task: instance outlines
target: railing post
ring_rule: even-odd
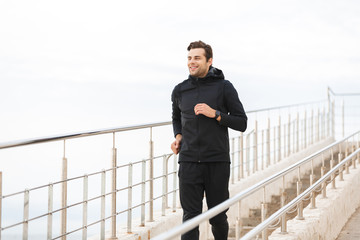
[[[163,157],[163,170],[162,193],[162,216],[165,216],[166,214],[167,201],[166,203],[167,196],[167,173],[168,175],[167,166],[167,157],[165,154]]]
[[[61,235],[64,235],[60,238],[63,240],[66,240],[67,223],[67,158],[65,157],[66,147],[65,149],[66,140],[64,140],[63,146],[63,150],[62,169],[62,192],[61,197],[62,195],[61,206],[62,207],[61,214]]]
[[[331,112],[331,105],[330,92],[330,88],[328,88],[328,111],[326,115],[327,115],[327,137],[329,137],[330,133],[330,122],[331,114],[330,116]]]
[[[286,138],[287,140],[286,127],[286,123],[284,123],[283,130],[283,158],[286,158],[287,150],[287,142]]]
[[[101,240],[105,240],[105,199],[106,179],[106,173],[104,169],[101,174],[101,215],[100,232],[100,238]]]
[[[332,104],[332,136],[335,137],[335,101],[333,101]]]
[[[296,123],[296,152],[300,151],[299,150],[299,143],[300,145],[299,141],[300,143],[299,134],[300,136],[299,129],[299,112],[297,112]]]
[[[266,167],[268,167],[271,163],[270,157],[271,155],[270,150],[271,144],[270,131],[271,133],[270,128],[270,118],[268,118],[267,137],[266,135],[267,139],[266,141],[267,149],[266,147],[267,151],[266,149],[267,154],[267,158]]]
[[[321,116],[322,121],[321,122],[321,139],[324,139],[326,135],[326,115],[327,117],[326,113],[325,106],[323,108],[323,112]]]
[[[304,220],[303,213],[303,202],[301,202],[303,201],[299,202],[298,207],[298,214],[297,219],[300,220]],[[302,183],[299,179],[297,182],[297,195],[298,197],[301,193]]]
[[[279,116],[279,120],[278,135],[278,162],[281,161],[281,116]]]
[[[246,137],[246,166],[247,176],[250,176],[250,135],[249,133]]]
[[[132,231],[132,185],[133,171],[133,167],[132,163],[129,163],[128,170],[128,203],[127,220],[127,233],[131,233]]]
[[[320,121],[319,123],[320,119],[320,110],[318,107],[318,111],[316,119],[316,142],[320,141]]]
[[[267,212],[266,196],[265,187],[263,189],[263,201],[261,205],[261,222],[264,222],[266,218]],[[267,228],[262,231],[262,238],[263,240],[267,240],[268,238],[268,230]]]
[[[152,222],[154,221],[153,214],[153,187],[154,179],[153,181],[154,176],[153,161],[154,160],[153,153],[154,148],[152,138],[152,127],[150,127],[150,139],[149,146],[150,144],[149,162],[149,179],[149,195],[150,193],[149,200],[149,221]]]
[[[305,109],[304,118],[304,130],[303,128],[304,134],[304,150],[307,146],[307,112]]]
[[[314,111],[312,108],[311,113],[310,128],[310,133],[311,131],[310,136],[310,144],[312,145],[314,142],[314,125],[313,127],[314,123]]]
[[[241,201],[242,200],[238,201],[237,208],[238,208],[236,221],[235,232],[235,238],[236,240],[240,239],[241,234],[242,230],[242,226],[241,213]]]
[[[297,190],[297,196],[299,196],[301,194],[302,184],[301,180],[300,167],[298,169],[298,173]],[[298,205],[298,214],[297,219],[300,220],[304,220],[303,213],[303,201],[300,201]]]
[[[312,191],[311,194],[311,207],[309,208],[314,209],[316,208],[316,200],[314,191]],[[310,177],[310,187],[312,184],[313,186],[314,180],[315,175],[313,174],[311,174]]]
[[[352,138],[351,151],[352,154],[356,149],[355,144],[355,135],[353,135]]]
[[[335,173],[334,173],[331,175],[332,189],[335,189],[336,188],[335,177]],[[330,160],[330,168],[331,170],[334,166],[334,160],[332,160],[334,159]]]
[[[141,221],[140,226],[144,227],[145,225],[145,197],[146,177],[146,161],[144,158],[142,161],[142,176],[141,193]]]
[[[88,175],[85,175],[83,179],[83,215],[83,225],[82,236],[82,240],[87,240],[87,223],[88,205]],[[50,240],[52,238],[48,239]]]
[[[311,163],[311,170],[310,181],[310,185],[311,187],[314,183],[314,177],[315,179],[314,170],[314,161],[312,158]],[[311,207],[312,209],[316,208],[315,199],[315,193],[313,190],[311,193]]]
[[[238,159],[239,157],[239,172],[238,176],[239,180],[242,178],[244,178],[244,147],[243,134],[244,133],[240,132],[239,141],[238,139],[239,149],[239,154]]]
[[[292,136],[292,153],[296,153],[296,120],[297,119],[293,120],[292,131],[293,131]]]
[[[358,134],[357,148],[358,150],[360,147],[360,134]],[[358,163],[360,164],[360,153],[357,154]]]
[[[117,149],[115,146],[115,131],[113,134],[113,139],[112,158],[112,172],[111,176],[112,180],[111,207],[111,235],[110,239],[117,239],[116,234],[116,216],[117,196],[117,192],[116,194],[117,186]]]
[[[322,198],[327,198],[326,189],[327,185],[325,180],[322,184]],[[325,167],[321,167],[321,177],[323,177],[325,173]]]
[[[340,181],[344,181],[343,176],[343,167],[342,165],[339,169],[339,179]],[[342,160],[342,154],[340,151],[338,154],[338,162],[339,164]]]
[[[53,184],[49,184],[48,191],[48,208],[47,225],[47,240],[51,240],[52,238],[52,227],[53,223],[52,219],[53,215],[52,213],[53,209]]]
[[[1,240],[1,236],[2,234],[1,235],[2,229],[1,231],[2,227],[2,171],[0,171],[0,240]]]
[[[231,169],[231,183],[234,184],[234,180],[235,176],[234,177],[235,173],[234,175],[235,167],[235,138],[231,138],[231,149],[232,147],[231,154],[231,160],[232,164]]]
[[[240,224],[241,226],[241,219],[240,221],[237,217],[235,223],[235,240],[239,240],[240,239],[241,229]]]
[[[342,100],[342,136],[344,139],[345,133],[345,123],[344,120],[345,122],[344,115],[344,100]]]
[[[24,193],[24,205],[23,222],[24,220],[23,227],[23,240],[27,240],[28,238],[28,228],[29,210],[29,191],[26,189]]]
[[[321,172],[321,176],[322,178],[325,174],[325,160],[324,153],[322,153],[322,163]],[[326,193],[326,189],[327,185],[325,180],[322,184],[322,196],[323,198],[327,198]]]
[[[276,136],[277,128],[278,127],[274,126],[274,132],[273,130],[274,134],[273,149],[274,158],[273,161],[275,165],[277,163],[276,152],[277,154],[276,143],[277,141]]]
[[[177,155],[174,154],[173,171],[174,172],[173,177],[173,210],[171,211],[176,212],[176,202],[177,196],[176,192],[177,184]]]
[[[352,161],[353,169],[356,169],[356,158],[354,157],[353,156]]]
[[[253,138],[254,144],[253,155],[254,159],[254,163],[253,174],[256,171],[258,171],[258,144],[257,146],[258,142],[257,139],[258,135],[257,122],[257,120],[255,120],[254,129],[254,140]]]
[[[347,140],[346,141],[346,151],[345,155],[346,153],[345,157],[348,157],[349,154],[351,154],[352,151],[351,148],[349,153],[349,149],[348,143],[349,139]],[[349,164],[350,164],[348,160],[345,165],[346,173],[347,174],[351,173],[349,171]]]
[[[287,144],[287,153],[286,155],[287,157],[290,156],[291,142],[290,143],[291,137],[291,116],[289,113],[288,118],[288,134],[287,141],[288,139]]]
[[[284,207],[285,205],[286,196],[285,187],[285,176],[283,176],[282,181],[283,179],[282,183],[282,187],[281,202],[281,207]],[[286,214],[283,214],[281,217],[281,234],[287,234],[287,229]]]
[[[264,155],[264,130],[262,130],[261,133],[262,133],[261,136],[262,136],[261,143],[261,170],[264,170],[265,166],[264,160],[265,162]]]

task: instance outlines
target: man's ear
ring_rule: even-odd
[[[210,57],[207,63],[210,67],[211,66],[213,61],[212,57],[211,59]]]

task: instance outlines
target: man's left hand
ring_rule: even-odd
[[[200,103],[198,104],[194,107],[194,111],[196,115],[202,114],[203,115],[210,118],[214,118],[216,116],[215,112],[217,111],[213,109],[206,104],[204,103]]]

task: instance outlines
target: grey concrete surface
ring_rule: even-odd
[[[336,240],[359,240],[360,238],[360,206],[351,217],[344,227],[343,228],[340,233]]]

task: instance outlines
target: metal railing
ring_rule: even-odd
[[[29,239],[29,224],[41,219],[46,221],[46,230],[47,239],[65,239],[75,233],[81,233],[82,239],[86,239],[89,235],[88,228],[98,226],[100,239],[105,239],[105,232],[110,231],[110,239],[117,239],[118,217],[126,215],[126,232],[131,233],[135,216],[134,212],[139,209],[140,221],[140,226],[145,226],[146,221],[154,221],[154,201],[160,201],[162,215],[166,214],[166,210],[169,206],[169,198],[172,197],[172,210],[176,212],[177,196],[177,171],[176,156],[171,154],[162,154],[155,156],[154,152],[153,129],[171,125],[171,122],[158,123],[107,129],[19,141],[0,144],[0,149],[4,149],[57,141],[63,142],[62,171],[62,176],[60,181],[9,194],[4,194],[3,189],[4,181],[2,172],[0,172],[0,238],[5,231],[21,226],[23,239]],[[234,182],[272,165],[314,143],[329,137],[333,131],[332,114],[329,102],[324,101],[270,108],[247,112],[249,119],[249,130],[246,134],[235,135],[233,131],[230,139],[232,168],[230,182]],[[68,177],[67,145],[71,139],[109,134],[112,138],[111,167],[89,174],[73,177]],[[119,164],[116,133],[145,129],[149,130],[149,153],[148,158],[128,163]],[[7,201],[23,195],[23,218],[19,221],[4,225],[2,213]],[[32,200],[31,195],[37,191],[47,191],[47,212],[34,216],[29,215]],[[68,211],[81,207],[80,225],[76,227],[68,224]],[[77,195],[81,195],[81,199],[69,200],[69,185],[81,185],[77,190]],[[99,209],[99,216],[90,220],[90,204]],[[60,227],[60,234],[55,234],[54,228],[58,223]],[[90,196],[89,191],[97,188],[99,193]],[[60,207],[55,207],[57,198],[61,199]],[[155,186],[162,186],[159,194],[153,193],[160,188]],[[56,195],[55,188],[59,188],[60,195]],[[56,214],[60,215],[58,220],[54,218]],[[167,152],[168,144],[163,152]],[[88,184],[93,180],[96,184]],[[122,209],[119,205],[127,205]],[[139,196],[135,200],[134,195]],[[121,176],[122,182],[118,181]],[[311,112],[310,117],[307,112]]]
[[[246,112],[248,113],[250,123],[247,132],[238,136],[230,138],[231,154],[232,163],[231,172],[231,184],[260,170],[263,170],[287,157],[304,149],[314,143],[329,137],[333,133],[332,114],[331,109],[325,109],[329,102],[323,101],[283,106],[275,108],[270,108]],[[281,110],[286,110],[282,114]],[[308,111],[311,113],[309,117]]]
[[[328,100],[334,102],[333,106],[335,114],[333,120],[339,123],[338,126],[339,130],[336,134],[340,137],[343,137],[353,131],[357,130],[360,117],[360,93],[338,93],[334,92],[331,88],[328,88],[328,98],[332,100]]]
[[[238,208],[238,216],[236,224],[236,240],[240,239],[241,224],[241,217],[240,213],[241,209],[241,201],[252,194],[262,190],[264,199],[266,199],[266,187],[280,179],[282,183],[282,191],[281,196],[282,208],[266,220],[263,217],[263,222],[242,238],[241,239],[250,239],[262,233],[263,239],[268,239],[267,232],[267,228],[275,221],[280,218],[281,229],[283,233],[286,233],[286,221],[285,214],[296,205],[298,212],[298,218],[303,218],[302,211],[302,200],[311,193],[311,200],[314,207],[315,205],[315,195],[313,191],[322,183],[322,194],[326,197],[326,184],[325,180],[331,177],[331,183],[335,185],[335,171],[342,171],[341,167],[349,161],[353,160],[353,167],[356,164],[354,158],[356,155],[360,162],[359,156],[360,131],[358,131],[341,140],[334,143],[314,153],[300,161],[277,173],[259,182],[253,186],[246,189],[220,204],[210,209],[204,213],[194,218],[187,221],[181,225],[170,230],[152,239],[155,240],[169,240],[187,232],[203,222],[208,220],[232,206],[237,204]],[[317,157],[321,159],[322,176],[321,180],[317,181],[315,187],[311,187],[301,194],[301,178],[300,174],[301,168],[310,163],[311,165],[311,172],[310,179],[314,179],[313,173],[314,171],[314,161]],[[285,176],[295,171],[298,171],[298,197],[290,202],[289,204],[285,205]],[[334,154],[338,151],[342,152],[341,146],[345,144],[345,160],[343,161],[339,160],[339,164],[335,168],[334,159]],[[326,153],[330,154],[332,171],[325,174],[325,169],[324,162]],[[262,216],[265,215],[266,204],[264,200],[261,205]],[[355,136],[357,136],[358,140],[355,140]],[[355,147],[358,150],[354,151]]]
[[[47,218],[47,239],[66,239],[67,236],[75,232],[82,231],[82,239],[87,239],[87,229],[93,225],[100,224],[100,232],[103,240],[105,235],[105,221],[111,219],[111,236],[116,239],[116,216],[123,213],[127,213],[128,232],[131,232],[132,210],[137,207],[141,207],[141,223],[145,224],[145,204],[150,205],[149,209],[149,221],[153,221],[153,201],[160,197],[154,195],[154,182],[163,176],[154,176],[154,160],[163,159],[164,168],[164,186],[168,189],[168,176],[173,175],[173,179],[174,185],[176,185],[176,169],[169,172],[167,167],[169,159],[172,155],[170,154],[159,156],[154,156],[154,150],[152,138],[152,128],[159,127],[168,125],[172,122],[157,123],[118,128],[98,130],[94,131],[63,135],[19,141],[10,142],[0,145],[0,149],[3,149],[55,141],[63,141],[62,176],[62,180],[57,182],[6,195],[0,195],[0,207],[3,200],[19,195],[24,195],[23,221],[18,222],[2,227],[1,222],[1,216],[2,208],[0,208],[0,238],[3,231],[22,225],[23,229],[23,239],[28,239],[29,223],[40,218]],[[66,156],[66,144],[68,140],[76,138],[92,136],[102,134],[113,134],[112,163],[112,167],[108,169],[81,176],[70,178],[67,177],[68,169],[68,162]],[[123,165],[118,165],[117,160],[117,153],[115,133],[135,130],[139,129],[150,129],[150,137],[149,146],[150,151],[149,158]],[[30,198],[30,192],[43,189],[48,188],[48,212],[35,217],[29,218]],[[67,225],[67,210],[80,205],[83,209],[82,226],[74,229],[68,230]],[[68,184],[78,180],[83,180],[83,200],[72,203],[68,203]],[[87,216],[89,203],[97,200],[101,200],[101,218],[88,224]],[[101,194],[92,198],[88,198],[88,182],[90,177],[95,177],[100,175]],[[128,209],[117,211],[116,203],[118,193],[123,191],[128,191]],[[117,172],[124,168],[128,168],[128,185],[121,188],[117,185]],[[59,236],[53,237],[53,215],[59,212],[61,213],[61,230]],[[141,195],[142,203],[137,206],[132,206],[132,189],[137,186],[141,186]],[[58,184],[61,188],[61,207],[57,209],[53,210],[54,198],[54,194],[53,190]],[[141,165],[142,171],[142,177],[141,182],[132,183],[133,175],[132,169],[137,165]],[[105,217],[105,203],[106,197],[111,197],[111,214]],[[106,192],[106,183],[107,175],[111,175],[111,191]],[[176,187],[174,186],[170,192],[163,193],[162,198],[172,193],[174,200],[176,197]],[[149,194],[149,199],[145,201],[145,184],[148,184]],[[145,180],[146,170],[146,165],[149,165],[150,177]],[[0,180],[0,194],[2,189],[2,183]],[[176,162],[176,155],[173,160]],[[176,166],[174,162],[172,165]]]
[[[354,168],[356,168],[356,158],[360,162],[360,156],[359,158],[360,151],[359,144],[356,150],[348,156],[339,162],[337,165],[332,167],[329,171],[313,184],[305,190],[290,202],[284,206],[248,233],[240,239],[245,240],[250,240],[262,233],[264,237],[264,233],[271,224],[279,219],[286,219],[284,216],[292,209],[296,208],[299,205],[304,201],[306,197],[311,197],[311,208],[314,209],[316,208],[316,200],[315,195],[319,188],[322,192],[323,198],[326,198],[326,191],[323,191],[326,187],[327,182],[331,182],[334,186],[336,181],[334,176],[339,173],[341,181],[343,172],[346,168],[346,172],[349,173],[349,167],[351,163]],[[285,220],[281,227],[281,234],[287,234],[287,221]],[[304,219],[302,215],[301,214],[301,218]],[[262,239],[267,239],[266,237]]]

